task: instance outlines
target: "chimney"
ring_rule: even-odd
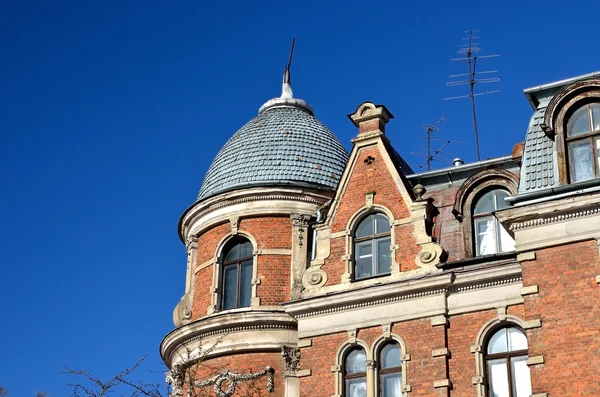
[[[372,103],[367,101],[360,105],[353,114],[349,114],[348,117],[359,130],[359,136],[367,134],[385,134],[385,125],[394,117],[385,106]]]

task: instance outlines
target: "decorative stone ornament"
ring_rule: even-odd
[[[258,379],[266,375],[268,377],[266,389],[271,394],[274,390],[274,370],[268,365],[264,370],[255,373],[245,374],[232,373],[225,369],[221,369],[221,373],[207,380],[194,382],[194,387],[203,388],[210,386],[214,386],[214,392],[217,397],[229,397],[233,395],[239,382],[248,381]],[[222,387],[225,382],[227,382],[227,387],[224,391]]]
[[[421,184],[420,183],[416,185],[415,185],[413,189],[414,195],[415,193],[416,200],[420,200],[419,201],[423,199],[422,197],[426,191],[425,187]]]
[[[287,347],[288,346],[282,346],[281,354],[284,359],[285,363],[285,376],[295,376],[296,372],[300,370],[300,349]]]
[[[179,397],[183,396],[183,387],[185,379],[185,372],[181,365],[175,365],[171,370],[166,373],[166,377],[165,381],[171,388],[171,392],[169,396],[172,397]]]
[[[365,133],[385,133],[385,125],[394,117],[384,105],[377,105],[371,102],[363,102],[356,110],[354,114],[349,114],[348,117],[359,130],[359,135]]]

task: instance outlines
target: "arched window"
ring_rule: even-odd
[[[344,397],[366,397],[367,393],[366,382],[366,355],[364,349],[359,347],[351,350],[346,357],[344,367]]]
[[[402,374],[401,351],[399,346],[396,342],[386,343],[380,352],[378,361],[379,367],[379,397],[396,397],[401,396],[402,384]]]
[[[473,213],[473,220],[475,235],[475,241],[476,255],[478,256],[514,251],[514,241],[492,213],[508,207],[504,199],[510,195],[507,191],[500,189],[495,189],[489,191],[481,196],[475,203]]]
[[[251,283],[253,270],[253,247],[251,242],[242,238],[237,238],[230,241],[225,247],[221,263],[221,310],[250,306],[252,289]]]
[[[493,334],[487,342],[486,355],[486,364],[488,397],[528,397],[532,394],[531,389],[530,372],[526,363],[528,351],[528,346],[525,334],[519,329],[515,327],[509,327],[500,329]]]
[[[570,176],[571,182],[575,182],[592,179],[600,177],[600,103],[589,103],[578,108],[569,118],[567,124],[566,145],[567,143],[570,168]]]
[[[367,215],[358,225],[355,231],[354,238],[354,250],[355,260],[354,279],[361,279],[382,274],[387,274],[391,272],[391,250],[390,252],[391,232],[390,223],[387,217],[379,213]]]

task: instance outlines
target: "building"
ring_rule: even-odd
[[[220,396],[240,395],[248,383],[260,395],[329,397],[334,396],[458,396],[463,397],[600,396],[600,322],[600,267],[598,241],[600,234],[600,73],[594,73],[524,90],[534,111],[524,139],[509,156],[415,174],[389,143],[384,131],[393,114],[384,106],[365,101],[348,117],[358,130],[350,153],[316,117],[308,103],[293,97],[288,74],[284,79],[282,96],[266,102],[255,117],[234,134],[217,155],[207,173],[196,202],[185,211],[179,222],[179,234],[187,249],[187,274],[184,294],[174,312],[175,329],[164,338],[160,347],[174,395],[186,395],[185,369],[201,360],[192,382]]]

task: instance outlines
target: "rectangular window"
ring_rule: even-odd
[[[354,278],[363,278],[368,277],[373,275],[372,262],[372,241],[368,241],[362,242],[356,244],[357,251],[356,264],[357,273]]]
[[[501,359],[495,360],[488,361],[489,369],[488,373],[490,374],[489,384],[491,396],[498,397],[510,397],[509,388],[508,373],[506,363],[506,359]]]
[[[498,252],[496,238],[495,227],[495,223],[493,217],[486,217],[475,220],[475,225],[477,241],[477,255],[484,255],[493,254]]]
[[[224,310],[233,308],[237,307],[237,289],[238,277],[237,264],[226,266],[223,271],[224,277],[223,286],[222,290],[224,295],[223,298],[223,308]]]
[[[252,282],[253,260],[249,260],[242,263],[241,266],[240,292],[240,298],[239,307],[246,307],[250,306],[251,300],[252,285],[251,280]]]
[[[366,397],[367,393],[366,392],[366,378],[356,378],[347,380],[346,386],[346,390],[348,391],[347,397]]]
[[[381,397],[397,397],[401,396],[401,379],[402,375],[399,373],[394,373],[392,374],[386,374],[382,376],[382,390]]]
[[[523,356],[519,357],[515,357],[511,358],[511,362],[513,383],[513,397],[529,397],[532,393],[530,377],[530,372],[529,368],[526,364],[527,356]]]
[[[377,239],[377,274],[386,274],[391,272],[391,260],[390,241],[389,237],[384,239]]]
[[[589,139],[583,139],[585,140],[580,140],[569,143],[570,155],[572,170],[572,182],[582,181],[592,179],[594,178],[594,167],[592,154],[592,150]]]

